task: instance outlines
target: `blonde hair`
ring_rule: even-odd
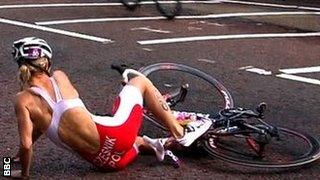
[[[47,58],[43,57],[41,58],[40,58],[31,62],[30,63],[40,68],[33,67],[32,65],[31,65],[27,63],[22,64],[19,68],[19,73],[18,77],[20,81],[20,85],[21,89],[22,90],[28,87],[32,76],[37,73],[46,73],[42,70],[50,71],[49,62],[49,61]]]

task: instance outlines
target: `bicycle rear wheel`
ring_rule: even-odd
[[[156,4],[157,10],[164,16],[168,19],[170,20],[174,18],[175,16],[179,15],[182,9],[182,5],[180,1],[178,0],[154,0]]]
[[[288,129],[278,127],[279,138],[272,138],[264,147],[264,152],[262,156],[259,156],[248,143],[248,136],[224,133],[219,135],[218,132],[222,130],[218,128],[209,132],[208,139],[203,141],[204,143],[204,149],[211,155],[225,161],[236,164],[241,165],[259,168],[286,168],[304,165],[312,162],[320,158],[320,147],[319,143],[316,139],[309,135],[301,133]],[[210,137],[210,132],[214,135]]]
[[[121,3],[129,10],[134,11],[139,5],[140,0],[121,0]]]
[[[211,76],[206,73],[194,68],[185,65],[172,63],[158,63],[141,68],[139,71],[146,75],[160,91],[163,95],[168,94],[178,89],[182,86],[186,84],[189,86],[185,100],[181,103],[174,106],[174,110],[180,111],[195,112],[200,112],[206,114],[215,114],[221,109],[226,108],[230,108],[234,106],[233,98],[227,89],[217,80]],[[153,119],[152,115],[144,114],[144,115],[148,120]]]

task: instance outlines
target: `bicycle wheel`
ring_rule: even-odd
[[[158,63],[141,68],[139,71],[148,77],[159,90],[163,94],[169,94],[184,85],[188,83],[188,88],[186,97],[184,101],[174,106],[174,110],[180,111],[195,112],[200,112],[206,114],[215,114],[221,109],[226,108],[230,108],[234,106],[233,98],[229,92],[221,83],[211,76],[206,73],[194,68],[185,65],[172,63]],[[144,114],[145,117],[149,120],[153,118],[152,115]]]
[[[140,0],[121,0],[121,3],[129,10],[134,11],[139,5]]]
[[[182,5],[180,1],[178,0],[159,0],[154,0],[156,4],[157,10],[164,16],[168,19],[170,20],[174,18],[175,16],[179,15],[182,9]]]
[[[264,147],[264,151],[262,156],[257,154],[249,143],[247,134],[246,136],[225,133],[220,134],[222,128],[219,128],[212,130],[213,136],[208,135],[208,139],[204,140],[204,149],[211,155],[225,161],[236,164],[241,165],[259,168],[286,168],[304,165],[305,164],[310,163],[320,158],[320,146],[318,141],[311,136],[288,129],[278,127],[279,138],[272,138]],[[258,146],[260,144],[254,144]]]

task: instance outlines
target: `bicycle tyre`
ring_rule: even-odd
[[[182,64],[170,63],[156,63],[158,64],[154,64],[144,67],[142,67],[139,71],[147,77],[148,77],[152,74],[161,71],[178,71],[197,77],[210,84],[210,87],[212,87],[216,89],[219,94],[219,96],[223,98],[224,104],[223,103],[224,108],[230,108],[234,107],[234,102],[232,97],[229,91],[217,80],[211,76],[204,72],[192,67],[187,66]],[[167,129],[162,126],[162,125],[158,123],[151,117],[147,114],[144,114],[144,117],[151,121],[160,128],[164,130]]]
[[[287,161],[277,163],[275,162],[265,162],[261,160],[246,159],[234,157],[222,152],[221,149],[220,145],[212,143],[213,139],[208,138],[205,140],[203,140],[203,146],[206,151],[212,156],[220,159],[227,162],[232,163],[239,165],[247,166],[257,168],[288,168],[300,166],[313,162],[320,158],[320,146],[319,141],[318,141],[313,137],[307,134],[298,132],[296,131],[285,128],[278,127],[279,134],[280,133],[287,133],[292,135],[293,136],[301,138],[301,140],[303,140],[310,146],[308,151],[306,151],[304,155],[299,157],[299,159],[298,159]],[[220,136],[216,134],[215,134],[216,138]],[[292,151],[292,149],[288,149],[288,151]],[[282,154],[283,157],[287,154]]]
[[[139,4],[140,0],[121,0],[121,2],[128,10],[133,11],[139,6]]]
[[[179,0],[175,0],[175,2],[174,7],[167,7],[161,3],[161,0],[160,1],[159,3],[159,0],[153,0],[155,1],[157,10],[165,17],[169,20],[175,19],[174,18],[175,16],[180,15],[180,13],[182,9],[182,4]]]

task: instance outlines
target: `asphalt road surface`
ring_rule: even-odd
[[[53,59],[54,69],[61,69],[67,73],[78,89],[88,109],[93,112],[109,112],[119,89],[120,76],[109,69],[111,63],[125,63],[136,69],[149,64],[160,62],[182,63],[202,70],[219,79],[231,92],[237,106],[252,107],[263,101],[269,104],[268,117],[272,123],[306,132],[313,135],[319,139],[320,129],[319,121],[320,117],[319,99],[320,95],[320,3],[316,1],[269,1],[265,0],[220,2],[214,3],[202,2],[184,3],[181,17],[172,21],[163,20],[153,5],[143,5],[133,13],[118,5],[109,5],[107,1],[95,0],[53,0],[49,1],[39,0],[1,0],[0,5],[0,70],[1,101],[0,108],[0,123],[1,143],[0,157],[14,156],[18,148],[19,139],[12,101],[15,94],[19,89],[16,78],[17,68],[11,57],[11,45],[14,40],[27,36],[37,36],[45,39],[52,45],[54,53]],[[201,151],[194,151],[180,155],[183,166],[175,170],[170,163],[158,163],[153,155],[141,155],[129,167],[122,171],[111,173],[100,172],[88,163],[67,152],[56,147],[47,139],[43,137],[34,146],[34,156],[31,177],[35,179],[74,179],[78,178],[91,179],[159,179],[307,179],[319,179],[320,160],[305,167],[283,171],[259,170],[232,165],[210,157]],[[53,7],[44,6],[43,3],[56,5]],[[103,3],[95,6],[91,3]]]

